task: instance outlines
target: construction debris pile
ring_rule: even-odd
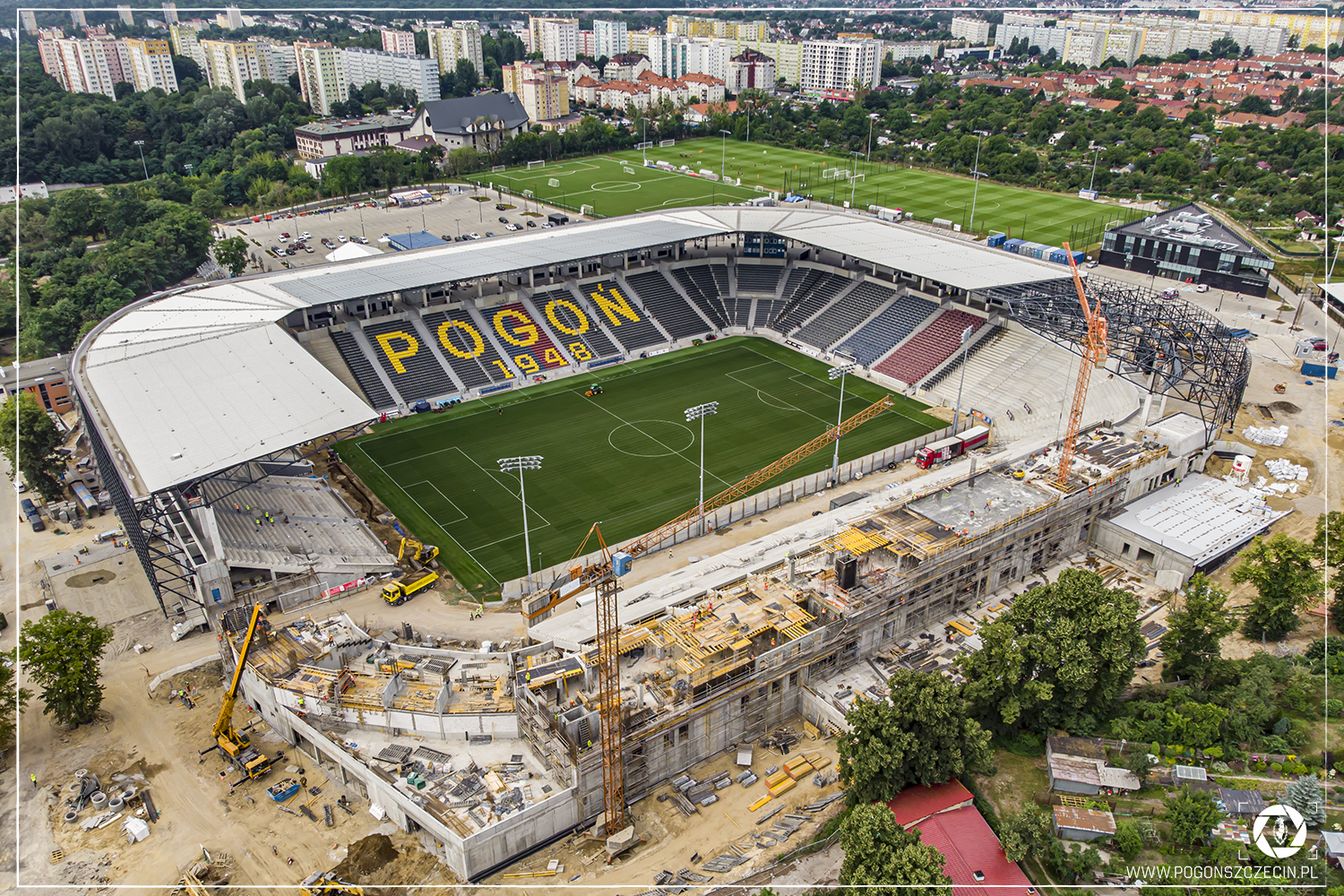
[[[1307,480],[1309,476],[1309,470],[1305,467],[1294,463],[1286,459],[1272,459],[1265,462],[1266,469],[1276,481],[1293,481],[1302,482]]]
[[[66,824],[78,824],[83,831],[102,829],[120,820],[129,844],[145,839],[149,834],[149,822],[157,821],[158,815],[147,790],[142,789],[145,781],[141,775],[114,774],[105,789],[97,776],[85,769],[78,769],[66,788],[65,810],[62,817]],[[94,810],[90,816],[80,820],[85,808]]]
[[[1277,427],[1257,427],[1249,424],[1243,431],[1243,437],[1254,444],[1272,447],[1280,447],[1285,444],[1288,434],[1288,428],[1285,424]]]
[[[454,756],[424,745],[413,748],[398,743],[385,747],[373,757],[373,762],[393,767],[397,787],[419,805],[432,811],[461,836],[466,837],[503,819],[548,796],[554,788],[536,779],[526,767],[523,754],[513,754],[509,761],[483,766],[469,759],[459,768],[455,768]]]

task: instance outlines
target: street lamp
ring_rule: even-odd
[[[851,362],[835,366],[828,370],[828,378],[832,380],[840,379],[840,389],[837,419],[837,436],[835,444],[831,474],[832,484],[838,484],[838,472],[840,452],[840,439],[838,430],[843,420],[843,408],[845,381],[846,375],[855,368],[855,364]]]
[[[858,179],[867,177],[864,173],[858,173],[851,176],[851,199],[849,205],[852,211],[854,207],[855,189]]]
[[[700,427],[699,494],[698,506],[699,512],[698,530],[700,535],[705,535],[704,507],[704,434],[705,418],[717,414],[719,404],[716,400],[685,409],[685,419],[689,422],[699,421]]]
[[[1101,147],[1097,147],[1094,153],[1094,161],[1092,167],[1089,183],[1089,193],[1094,192],[1095,177],[1096,169]]]
[[[184,163],[184,168],[187,174],[187,177],[190,177],[195,166],[191,163]]]
[[[973,198],[970,213],[970,219],[967,230],[974,233],[974,218],[978,193],[978,181],[980,173],[978,164],[981,146],[983,139],[987,132],[981,130],[974,132],[978,135],[977,146],[973,171]]]
[[[540,469],[543,456],[516,456],[498,459],[499,470],[504,473],[517,472],[520,486],[520,499],[522,507],[523,530],[529,585],[533,573],[531,556],[526,504],[524,474],[525,470],[535,471]]]
[[[957,435],[963,387],[969,343],[972,332],[972,327],[968,326],[962,332],[960,338],[962,349],[962,355],[960,376],[952,430],[952,435]]]
[[[641,143],[643,158],[643,163],[647,166],[647,118],[641,117],[642,131],[643,133]]]
[[[724,180],[726,168],[726,136],[732,132],[725,129],[720,129],[721,139],[721,165],[720,180]]]
[[[878,113],[869,113],[870,125],[868,136],[867,147],[866,162],[871,162],[871,151],[873,128],[875,122],[879,116]]]
[[[148,179],[147,168],[144,156],[143,149],[145,142],[144,140],[135,140],[134,145],[138,148],[144,174],[144,179]]]

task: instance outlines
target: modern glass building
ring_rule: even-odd
[[[1206,284],[1212,288],[1232,290],[1248,295],[1265,296],[1269,285],[1269,274],[1275,263],[1258,249],[1197,205],[1187,204],[1163,213],[1111,229],[1104,236],[1100,258],[1102,264],[1166,278]]]

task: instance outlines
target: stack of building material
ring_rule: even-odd
[[[812,773],[815,769],[805,756],[799,756],[785,762],[783,770],[787,776],[795,782]]]
[[[1287,440],[1288,428],[1285,424],[1278,427],[1265,427],[1247,426],[1243,431],[1243,436],[1249,441],[1255,444],[1275,447],[1282,446]]]

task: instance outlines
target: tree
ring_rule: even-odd
[[[1226,593],[1201,573],[1190,578],[1176,608],[1169,613],[1167,633],[1162,637],[1162,648],[1165,660],[1163,676],[1166,680],[1189,680],[1201,685],[1208,680],[1221,653],[1220,644],[1222,639],[1236,629],[1236,625],[1226,610]]]
[[[1132,860],[1142,851],[1144,844],[1144,837],[1137,823],[1132,820],[1123,820],[1117,823],[1114,841],[1115,848],[1124,859]]]
[[[1344,551],[1344,511],[1331,511],[1318,517],[1312,545],[1317,561],[1321,564],[1325,588],[1334,595],[1330,606],[1330,616],[1338,630],[1344,625],[1344,579],[1341,575],[1341,555]]]
[[[1120,694],[1131,679],[1146,646],[1136,620],[1139,605],[1128,591],[1107,587],[1099,575],[1084,569],[1065,570],[1056,582],[1029,590],[997,621],[981,628],[982,648],[959,659],[967,682],[963,692],[974,715],[988,727],[1003,731],[1087,728],[1096,718],[1110,715]]]
[[[1006,858],[1012,862],[1018,862],[1030,856],[1045,856],[1054,842],[1053,827],[1051,817],[1037,806],[1028,804],[1019,812],[1006,818],[999,831],[999,836]]]
[[[231,237],[214,242],[213,253],[217,262],[229,270],[231,276],[237,277],[245,270],[248,259],[248,245],[245,239],[241,237]]]
[[[31,393],[24,391],[11,396],[0,409],[0,448],[11,468],[19,474],[48,501],[59,500],[63,494],[64,460],[56,452],[63,440],[53,421]]]
[[[866,803],[852,808],[840,826],[839,838],[844,855],[839,877],[839,883],[873,888],[864,892],[886,893],[896,896],[943,896],[950,893],[950,880],[943,871],[945,859],[935,848],[921,844],[918,833],[904,831],[895,820],[890,810],[883,804]],[[879,885],[902,885],[888,890]]]
[[[72,726],[88,723],[94,719],[102,700],[103,690],[100,680],[100,663],[103,651],[113,637],[111,628],[101,626],[93,616],[56,609],[37,620],[25,620],[19,634],[19,655],[28,677],[41,687],[40,696],[44,703],[44,714],[52,714],[59,725]]]
[[[989,733],[968,716],[960,687],[944,675],[900,669],[888,681],[889,696],[885,700],[857,699],[845,718],[850,726],[839,742],[840,776],[845,785],[850,802],[855,804],[890,799],[906,787],[916,784],[930,786],[971,771],[988,771],[990,767]]]
[[[1314,776],[1301,776],[1287,786],[1283,802],[1299,810],[1308,826],[1320,829],[1325,821],[1325,797],[1319,780]]]
[[[1305,609],[1311,597],[1319,592],[1321,579],[1313,564],[1314,553],[1310,545],[1282,533],[1267,538],[1257,536],[1244,551],[1232,575],[1233,582],[1254,584],[1258,595],[1250,604],[1243,625],[1243,631],[1248,637],[1278,640],[1295,630],[1300,623],[1299,613]]]
[[[13,745],[16,728],[16,717],[31,696],[29,690],[16,687],[15,676],[15,666],[16,652],[12,650],[0,656],[0,751],[6,751]]]
[[[1184,786],[1178,793],[1167,799],[1163,817],[1170,824],[1172,841],[1184,847],[1192,847],[1209,842],[1213,831],[1222,816],[1211,794],[1205,791],[1196,791]]]

